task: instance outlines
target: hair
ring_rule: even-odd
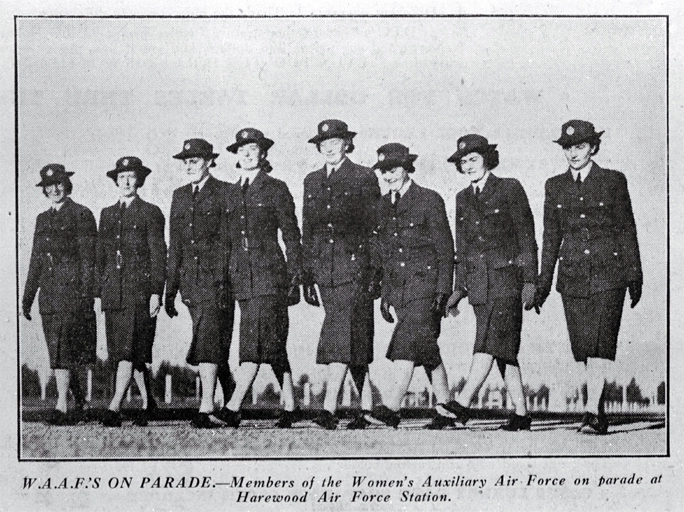
[[[402,166],[408,173],[412,173],[416,170],[414,166],[412,161],[408,160],[402,164]]]
[[[261,152],[260,156],[260,160],[258,166],[261,170],[269,174],[273,169],[270,163],[267,159],[268,151],[260,147]],[[239,160],[236,164],[236,168],[240,169],[241,167]]]
[[[134,168],[134,170],[136,177],[136,189],[137,189],[141,188],[144,184],[146,179],[146,176],[144,176],[136,170]],[[117,186],[118,186],[118,177],[121,171],[122,172],[126,172],[125,170],[121,170],[115,174],[112,178],[112,179]]]
[[[565,146],[562,146],[564,150],[566,150],[572,146],[586,142],[593,146],[592,155],[592,156],[597,154],[598,153],[600,148],[601,140],[599,137],[592,137],[594,138],[587,139],[577,142],[577,143]]]
[[[52,184],[61,183],[62,183],[64,187],[65,191],[65,195],[69,196],[72,192],[73,186],[71,181],[68,176],[65,176],[56,181]],[[48,195],[46,191],[46,187],[50,185],[45,185],[41,188],[43,189],[43,194],[47,197],[49,196]]]
[[[333,137],[336,138],[340,138],[344,141],[346,142],[345,154],[351,154],[354,150],[355,148],[352,137]],[[318,151],[320,152],[320,146],[323,141],[319,141],[316,145]]]
[[[496,168],[499,164],[499,153],[497,149],[492,150],[488,150],[480,148],[477,148],[470,151],[470,153],[475,152],[479,154],[483,157],[484,165],[485,168],[490,171]],[[457,168],[459,172],[463,173],[459,157],[455,163]]]

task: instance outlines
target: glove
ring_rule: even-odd
[[[446,305],[448,300],[447,294],[441,293],[436,293],[434,297],[433,301],[431,305],[431,310],[434,315],[441,317],[443,316],[446,317],[447,315]]]
[[[452,293],[447,302],[445,308],[449,315],[453,316],[457,316],[459,314],[458,305],[461,300],[467,296],[467,292],[462,288],[458,288]]]
[[[29,306],[23,305],[22,308],[22,315],[29,321],[33,320],[32,319],[30,312],[31,307]]]
[[[287,305],[292,306],[298,304],[300,301],[300,295],[299,280],[298,276],[293,276],[290,282],[287,294]]]
[[[320,303],[318,297],[315,286],[312,282],[311,284],[305,284],[303,287],[304,301],[308,304],[315,307],[319,307]]]
[[[178,316],[178,312],[176,308],[175,307],[175,298],[170,296],[166,298],[164,307],[167,314],[170,318],[172,318],[176,316]]]
[[[642,293],[642,281],[631,281],[628,285],[629,294],[631,299],[631,308],[633,308],[639,303]]]
[[[149,314],[150,318],[156,317],[161,307],[160,294],[151,294],[149,302]]]
[[[521,295],[521,299],[525,310],[528,311],[535,307],[538,309],[538,305],[536,303],[537,295],[537,291],[534,283],[525,282],[523,286]]]
[[[550,293],[550,284],[549,287],[542,285],[538,284],[536,287],[536,291],[535,304],[538,308],[541,308],[548,297]],[[537,282],[540,282],[540,278],[538,278]]]
[[[384,296],[381,300],[380,307],[380,311],[383,318],[386,322],[390,323],[394,323],[394,319],[390,312],[390,305],[387,300]]]
[[[372,276],[368,286],[368,295],[371,300],[375,300],[381,297],[381,292],[382,290],[381,283],[383,276],[383,268],[375,268],[371,270]]]

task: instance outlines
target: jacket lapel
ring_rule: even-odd
[[[253,182],[249,184],[245,198],[247,202],[251,200],[256,196],[260,196],[260,190],[263,186],[265,182],[266,178],[266,174],[263,170],[259,170]]]
[[[199,204],[208,199],[212,196],[215,190],[217,181],[211,174],[207,180],[205,184],[200,190],[197,196],[196,202]],[[190,193],[192,199],[192,186],[191,184]]]

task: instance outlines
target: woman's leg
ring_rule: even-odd
[[[598,415],[599,413],[599,406],[604,387],[606,377],[614,362],[607,359],[595,358],[587,358],[586,367],[587,397],[586,411]]]
[[[527,411],[524,394],[521,374],[519,366],[507,365],[506,366],[504,378],[509,396],[511,397],[515,410],[515,414],[519,416],[527,416]]]
[[[109,409],[115,412],[119,412],[124,396],[130,384],[133,366],[131,361],[120,361],[117,367],[116,378],[115,393],[110,404]]]
[[[332,362],[328,364],[328,373],[326,383],[326,392],[324,402],[324,409],[329,412],[334,414],[337,408],[339,395],[348,367],[346,363]]]
[[[483,353],[474,353],[468,377],[465,386],[456,399],[459,404],[464,407],[469,407],[473,399],[480,389],[490,372],[494,359],[491,355]]]
[[[58,397],[56,406],[56,410],[66,413],[67,411],[67,402],[71,370],[65,369],[54,369],[55,374],[56,384],[58,393]]]
[[[449,399],[448,381],[445,368],[442,362],[440,365],[429,373],[430,378],[437,402],[440,404],[445,404]]]
[[[415,364],[413,361],[403,360],[395,360],[392,364],[392,368],[391,383],[392,385],[388,400],[385,401],[385,405],[390,409],[398,412],[401,406],[401,402],[406,394],[412,378]]]
[[[201,401],[199,409],[199,413],[211,413],[214,409],[214,396],[216,383],[217,369],[217,365],[213,363],[208,363],[199,363],[199,371],[201,383]]]
[[[231,411],[236,412],[240,410],[242,403],[250,388],[257,374],[260,365],[256,363],[247,361],[241,363],[235,375],[236,385],[232,395],[229,401],[225,407]]]
[[[149,391],[146,385],[144,373],[145,370],[134,369],[133,373],[133,377],[139,390],[141,396],[142,402],[142,409],[147,409],[149,405],[148,400]]]

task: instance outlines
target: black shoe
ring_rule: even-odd
[[[525,430],[529,431],[531,428],[531,416],[522,416],[514,414],[507,423],[500,426],[500,429],[506,431],[518,431]]]
[[[432,430],[440,430],[449,427],[455,426],[456,420],[452,418],[444,416],[438,413],[433,417],[431,422],[427,424],[422,428]]]
[[[46,423],[53,426],[71,426],[75,425],[79,422],[71,415],[58,410],[54,410],[51,414],[46,420]]]
[[[327,430],[334,430],[337,428],[338,420],[336,416],[332,413],[324,409],[318,416],[313,419],[313,422]]]
[[[346,428],[352,430],[359,430],[367,428],[372,423],[366,419],[365,415],[371,415],[370,411],[362,411],[356,415],[354,419],[347,424]]]
[[[214,414],[220,420],[224,422],[226,427],[238,428],[240,424],[241,420],[241,415],[240,411],[233,411],[227,408],[228,407],[224,407]]]
[[[298,407],[292,411],[288,411],[284,410],[282,411],[278,420],[275,425],[278,428],[291,428],[293,423],[297,422],[301,420],[301,409]]]
[[[150,418],[150,414],[149,409],[141,409],[133,420],[133,425],[140,426],[147,426]]]
[[[371,414],[371,418],[379,421],[393,428],[397,428],[401,420],[401,416],[398,412],[394,411],[383,405],[381,405],[374,408]]]
[[[470,408],[462,406],[462,405],[455,401],[450,401],[444,404],[438,404],[437,407],[443,408],[446,412],[451,414],[458,421],[462,424],[465,425],[470,418],[472,412]]]
[[[213,418],[211,414],[207,413],[197,413],[195,417],[191,420],[191,424],[194,428],[203,429],[210,429],[219,428],[222,426],[220,422]]]
[[[121,427],[122,423],[121,416],[119,412],[113,411],[108,409],[104,413],[102,417],[101,422],[104,426],[111,427]]]
[[[592,413],[586,412],[583,417],[581,426],[578,428],[578,432],[589,434],[605,435],[608,431],[608,421],[605,415],[597,415]]]

